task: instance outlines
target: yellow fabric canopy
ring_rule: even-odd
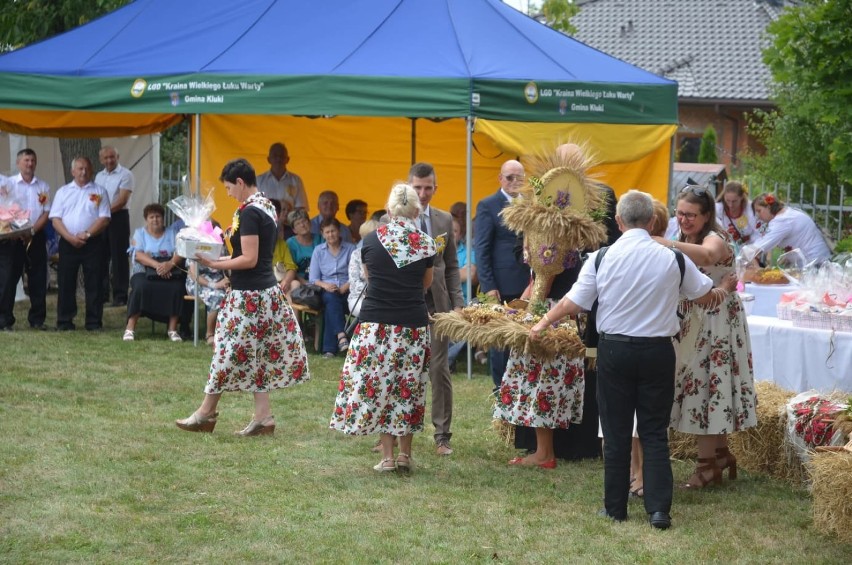
[[[437,120],[400,118],[259,116],[206,114],[201,116],[201,189],[204,194],[212,188],[217,207],[213,217],[228,226],[236,203],[229,201],[221,183],[217,180],[223,166],[229,159],[247,157],[259,174],[269,169],[266,158],[270,144],[280,141],[287,145],[291,160],[288,169],[301,176],[305,184],[312,216],[317,213],[317,196],[324,190],[336,190],[340,200],[339,221],[348,223],[344,213],[346,202],[357,198],[366,201],[370,212],[384,207],[391,185],[397,180],[405,180],[412,161],[428,161],[436,167],[438,189],[432,204],[446,210],[455,202],[466,200],[466,122],[462,119]],[[554,124],[489,121],[478,119],[473,133],[472,214],[478,201],[497,190],[499,169],[503,162],[566,141],[583,142],[592,147],[600,164],[592,170],[601,181],[611,186],[620,194],[631,188],[641,189],[664,201],[667,197],[670,171],[670,140],[677,126],[668,125]]]

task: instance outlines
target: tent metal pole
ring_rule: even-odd
[[[200,150],[200,114],[194,114],[194,161],[193,174],[197,196],[201,197],[200,192],[201,183],[200,174],[200,165],[201,161]],[[193,343],[196,348],[198,345],[199,316],[199,286],[196,278],[196,283],[194,286],[194,298],[193,305],[194,311],[193,320]],[[196,274],[198,271],[196,264]]]
[[[465,121],[466,131],[466,204],[466,226],[467,226],[465,238],[466,251],[466,265],[471,265],[472,238],[472,146],[472,132],[474,124],[474,117],[468,116]],[[472,377],[472,365],[473,357],[472,348],[468,342],[466,349],[467,361],[467,377],[470,381]],[[468,277],[465,283],[467,292],[466,295],[471,298],[472,288],[470,277]]]

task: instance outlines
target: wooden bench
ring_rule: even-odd
[[[313,339],[315,352],[318,353],[321,351],[322,329],[322,311],[318,311],[304,305],[292,302],[290,302],[290,306],[299,318],[300,325],[303,330],[310,316],[314,317],[314,334]]]

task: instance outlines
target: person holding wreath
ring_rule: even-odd
[[[244,437],[273,434],[276,423],[271,411],[269,392],[304,382],[310,378],[305,346],[296,318],[274,276],[272,259],[277,236],[276,216],[272,203],[257,190],[255,171],[245,159],[236,159],[226,164],[220,177],[230,196],[240,203],[234,215],[229,237],[233,255],[224,258],[194,257],[202,266],[219,270],[230,270],[230,289],[219,312],[214,340],[214,350],[202,405],[189,417],[175,422],[179,428],[188,431],[212,432],[217,422],[217,407],[223,391],[248,391],[254,394],[254,415],[248,425],[236,434]]]

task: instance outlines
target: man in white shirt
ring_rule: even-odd
[[[71,174],[75,180],[57,190],[49,215],[54,228],[61,238],[59,244],[57,319],[57,330],[75,330],[74,319],[77,313],[76,293],[77,285],[77,273],[82,265],[85,290],[85,326],[88,331],[101,330],[103,309],[102,292],[104,232],[110,222],[110,205],[105,189],[91,181],[93,170],[91,162],[87,157],[76,157],[72,162]]]
[[[130,198],[135,182],[133,172],[119,164],[119,155],[113,146],[104,146],[99,153],[100,163],[105,167],[96,175],[95,182],[106,190],[109,200],[111,219],[105,234],[105,257],[103,289],[104,302],[109,302],[110,286],[112,287],[112,306],[124,306],[127,302],[129,283],[129,273],[128,252],[130,232],[129,209]]]
[[[270,145],[267,161],[270,165],[270,170],[258,176],[257,182],[258,190],[264,193],[268,198],[287,201],[292,209],[302,209],[308,212],[309,208],[305,189],[301,178],[287,169],[290,158],[286,146],[280,142]]]
[[[44,229],[47,223],[50,206],[50,188],[46,183],[35,176],[37,157],[35,151],[28,147],[19,151],[16,158],[17,174],[0,183],[6,185],[6,191],[13,200],[29,211],[32,228],[20,239],[0,240],[0,329],[11,330],[15,322],[13,311],[17,284],[23,273],[26,272],[30,307],[28,314],[29,326],[35,329],[43,329],[46,316],[46,296],[48,273],[48,264],[46,234]]]
[[[605,507],[601,514],[618,521],[626,520],[633,418],[634,412],[644,455],[644,501],[650,524],[659,529],[669,529],[673,482],[668,447],[667,430],[674,394],[675,354],[671,339],[679,330],[677,307],[680,295],[701,304],[721,302],[728,290],[712,289],[713,283],[685,256],[682,276],[674,251],[652,241],[648,232],[653,222],[653,199],[647,194],[631,189],[619,200],[616,210],[616,220],[623,234],[606,252],[597,269],[595,263],[600,251],[589,255],[573,288],[530,331],[533,340],[551,323],[567,315],[591,310],[597,299],[597,328],[600,334],[597,354],[598,402],[604,438],[605,492]]]

